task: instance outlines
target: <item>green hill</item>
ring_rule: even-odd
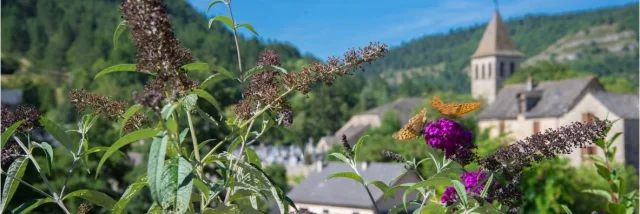
[[[505,20],[513,41],[516,43],[518,50],[524,54],[525,65],[535,65],[541,60],[553,59],[568,64],[572,69],[596,74],[602,77],[614,74],[620,74],[631,78],[631,82],[637,89],[638,75],[638,30],[638,4],[631,4],[626,6],[554,15],[527,15],[522,18]],[[429,75],[434,81],[425,80],[422,84],[436,85],[441,89],[454,89],[460,92],[469,92],[469,80],[464,73],[467,69],[471,56],[478,44],[486,24],[470,27],[471,28],[452,30],[448,33],[427,36],[412,40],[390,50],[386,57],[373,63],[368,67],[389,81],[404,75]],[[440,81],[444,75],[446,81]],[[570,61],[563,58],[569,56]]]

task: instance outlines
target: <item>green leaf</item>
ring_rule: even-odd
[[[600,176],[606,180],[610,180],[611,179],[611,175],[609,171],[606,167],[602,165],[596,164],[597,172]]]
[[[351,165],[351,162],[347,157],[340,153],[333,153],[329,154],[329,156],[333,156],[338,159],[349,165]]]
[[[229,146],[227,150],[228,152],[232,153],[234,151],[237,146],[237,145],[241,143],[241,137],[237,137]]]
[[[204,71],[208,71],[209,69],[209,65],[206,63],[198,62],[193,63],[187,64],[181,67],[183,69],[187,71],[199,70]]]
[[[193,186],[193,175],[191,174],[193,167],[189,161],[183,157],[177,157],[170,160],[169,165],[166,165],[162,173],[160,188],[160,200],[159,200],[161,207],[173,207],[176,213],[183,213],[187,211]]]
[[[136,64],[118,64],[120,65],[115,65],[107,68],[99,72],[94,78],[94,80],[100,77],[110,73],[125,71],[126,72],[135,72],[136,70]],[[148,74],[154,76],[155,76],[155,74],[147,73]]]
[[[128,21],[124,20],[123,21],[119,23],[114,33],[113,38],[114,48],[117,48],[118,41],[120,36],[127,28],[127,22]]]
[[[209,20],[209,27],[210,29],[214,21],[219,21],[223,23],[232,29],[235,29],[235,27],[232,21],[229,17],[222,15],[218,15],[213,18]]]
[[[366,185],[368,186],[372,184],[374,185],[384,193],[385,192],[388,190],[389,190],[389,188],[384,182],[377,180],[370,180],[372,181],[368,181]]]
[[[123,128],[124,130],[125,125],[130,118],[143,107],[139,104],[136,104],[132,106],[123,114],[123,118],[121,127],[119,132],[119,136],[121,137],[123,133]]]
[[[162,118],[165,120],[166,120],[172,115],[174,111],[179,105],[179,103],[170,103],[166,105],[165,105],[161,111]]]
[[[387,197],[395,198],[394,193],[399,190],[402,189],[407,189],[416,184],[417,183],[404,183],[394,186],[390,187],[384,194],[384,199],[389,198]]]
[[[167,129],[173,134],[177,134],[178,130],[178,125],[176,119],[177,118],[171,117],[166,122]]]
[[[49,134],[50,134],[59,142],[66,148],[71,152],[73,153],[74,149],[77,148],[78,145],[75,144],[67,134],[62,127],[61,127],[45,117],[41,117],[40,120],[41,125],[46,129]]]
[[[607,141],[606,147],[609,148],[614,142],[622,133],[620,132],[616,133]]]
[[[487,196],[488,192],[488,191],[493,183],[494,174],[492,173],[491,173],[489,178],[485,184],[485,185],[481,193],[481,195],[483,198]]]
[[[605,198],[609,202],[613,201],[612,200],[611,194],[608,192],[604,190],[596,189],[587,189],[580,192],[587,193],[588,193],[601,196]]]
[[[206,91],[201,89],[194,89],[194,93],[200,97],[206,100],[214,106],[218,111],[218,112],[222,112],[220,105],[216,99],[210,94]]]
[[[594,142],[596,145],[602,149],[605,149],[605,143],[603,139],[601,138],[597,139]]]
[[[606,162],[603,157],[602,157],[598,155],[585,155],[583,156],[594,161],[600,163],[604,164]]]
[[[247,156],[249,163],[254,164],[261,168],[262,166],[260,159],[256,152],[250,148],[245,148],[245,152]]]
[[[185,139],[187,134],[188,134],[189,130],[189,128],[186,128],[180,133],[179,138],[179,144],[182,144],[183,143]]]
[[[23,123],[24,123],[24,120],[20,120],[9,127],[1,136],[1,143],[0,147],[4,147],[4,146],[8,140],[13,134],[18,127]]]
[[[258,35],[258,34],[254,27],[250,24],[246,23],[243,23],[238,25],[240,27],[244,27],[251,31],[252,32],[256,35]]]
[[[161,187],[166,151],[167,151],[168,135],[154,137],[149,153],[149,157],[147,167],[148,184],[150,189],[151,195],[154,201],[159,202],[162,197],[161,193],[162,185]]]
[[[221,0],[215,0],[213,1],[209,4],[207,8],[207,11],[208,13],[212,6],[214,6],[216,4],[221,3],[225,3]]]
[[[231,72],[227,70],[223,67],[221,66],[217,66],[214,70],[228,77],[233,79],[237,79]]]
[[[233,204],[229,206],[227,206],[224,204],[220,203],[216,208],[207,208],[204,210],[203,210],[202,214],[241,214],[243,213],[237,205]]]
[[[357,174],[353,172],[341,172],[333,174],[332,174],[327,177],[326,180],[329,180],[335,178],[346,178],[354,180],[360,182],[358,183],[364,184],[364,180]]]
[[[622,214],[626,213],[626,207],[624,205],[620,204],[612,203],[608,203],[606,207],[608,212],[606,213],[618,214]]]
[[[106,152],[101,159],[96,170],[96,179],[98,175],[101,167],[111,155],[117,151],[121,148],[133,142],[144,139],[153,137],[157,135],[159,131],[152,129],[142,129],[130,133],[121,138],[112,145]]]
[[[567,214],[572,214],[571,210],[566,206],[566,205],[562,204],[560,205],[565,212]]]
[[[367,135],[360,137],[360,138],[357,142],[353,149],[354,155],[355,153],[354,158],[354,162],[357,162],[358,152],[362,146],[364,142],[364,139],[367,137],[369,137],[369,135]]]
[[[464,186],[460,181],[456,180],[451,180],[458,196],[458,197],[466,208],[468,201],[467,194]]]
[[[404,193],[403,196],[403,202],[405,210],[406,210],[406,198],[410,192],[411,192],[420,188],[424,188],[434,186],[447,186],[451,185],[451,181],[449,178],[441,177],[433,177],[426,180],[416,183],[408,188]]]
[[[296,212],[298,212],[298,209],[293,201],[289,198],[290,197],[284,196],[284,200],[292,207],[293,207]]]
[[[123,194],[120,198],[114,205],[112,210],[110,211],[114,214],[119,214],[123,213],[126,206],[133,197],[141,190],[146,186],[147,186],[148,181],[146,172],[145,174],[141,175],[136,181],[129,186],[127,188]]]
[[[25,214],[29,213],[34,209],[46,203],[54,203],[53,199],[49,198],[44,198],[40,199],[33,199],[26,202],[20,205],[11,211],[11,213],[16,214]]]
[[[218,126],[219,125],[218,122],[207,113],[198,106],[195,106],[197,111],[201,118],[202,118],[209,123],[214,126]]]
[[[2,202],[0,212],[4,212],[7,207],[9,201],[10,202],[15,192],[20,184],[18,180],[12,178],[7,176],[2,187]],[[25,172],[27,164],[29,161],[25,156],[16,158],[10,166],[6,173],[18,179],[22,178]]]
[[[85,189],[81,189],[83,190],[78,190],[70,193],[64,196],[63,199],[64,200],[70,197],[77,197],[85,199],[94,204],[111,210],[116,203],[116,201],[109,196],[104,193],[98,191]]]
[[[444,207],[440,204],[436,203],[430,203],[428,204],[422,208],[420,214],[435,214],[446,213],[446,211]]]
[[[203,89],[205,89],[212,84],[213,84],[219,81],[230,78],[229,76],[221,74],[222,73],[215,73],[207,78],[200,84],[200,88]]]
[[[244,81],[248,80],[250,77],[256,74],[261,72],[273,70],[277,70],[285,74],[289,72],[285,69],[281,67],[272,65],[259,65],[248,70],[245,75],[247,75],[244,77]]]
[[[109,147],[103,146],[99,147],[94,147],[90,149],[89,149],[82,154],[84,155],[88,155],[93,153],[104,152],[108,151]],[[128,157],[127,156],[124,152],[118,150],[117,152],[124,157]]]
[[[52,147],[49,143],[45,142],[41,143],[41,144],[34,142],[32,142],[35,146],[42,149],[45,153],[46,159],[47,157],[48,170],[48,174],[50,174],[50,170],[52,166],[53,155],[53,151]]]
[[[282,126],[275,126],[277,130],[278,130],[285,135],[288,136],[292,137],[294,141],[294,143],[296,142],[300,142],[299,135],[298,137],[295,133],[288,129]]]

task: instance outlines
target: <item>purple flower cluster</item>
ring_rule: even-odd
[[[468,194],[477,184],[485,179],[488,174],[480,169],[479,171],[465,172],[461,174],[460,178],[463,183],[465,187],[465,190]],[[456,191],[454,187],[448,187],[443,194],[441,199],[441,203],[445,204],[454,202],[457,198]],[[481,194],[482,190],[483,190],[485,185],[481,185],[472,192],[476,194]],[[494,188],[498,183],[494,181],[494,183],[491,188]]]
[[[469,150],[477,148],[473,143],[472,138],[473,134],[457,122],[447,119],[441,119],[435,122],[431,122],[425,127],[424,136],[427,144],[436,149],[444,150],[446,157],[457,161],[463,165],[469,164],[474,158],[474,154]]]

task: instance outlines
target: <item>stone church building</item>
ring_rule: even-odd
[[[618,137],[614,143],[618,148],[615,161],[635,166],[638,170],[638,152],[639,128],[638,124],[640,104],[637,94],[624,94],[607,92],[595,77],[589,77],[537,82],[530,76],[526,83],[519,84],[503,85],[503,81],[518,71],[522,56],[511,39],[498,11],[496,11],[485,30],[477,50],[471,57],[470,69],[469,73],[471,81],[471,93],[475,99],[484,100],[485,104],[484,110],[479,114],[479,125],[481,129],[491,128],[491,136],[495,137],[503,133],[515,140],[523,139],[534,133],[567,125],[574,121],[587,122],[593,119],[593,116],[613,120],[620,119],[613,126],[608,137],[612,136],[618,132],[623,132],[622,136]],[[572,154],[566,155],[574,166],[588,161],[582,155],[589,154],[595,154],[604,155],[603,151],[593,145],[589,147],[575,150]]]

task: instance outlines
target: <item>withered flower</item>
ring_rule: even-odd
[[[16,122],[16,119],[14,113],[9,109],[5,107],[0,107],[1,109],[1,126],[2,132],[3,132],[14,123]]]
[[[39,120],[40,116],[35,108],[24,104],[19,104],[14,112],[4,107],[0,107],[2,109],[1,111],[2,117],[1,121],[2,125],[2,131],[5,131],[8,127],[21,120],[25,120],[18,128],[15,132],[29,132],[32,130],[41,126]]]
[[[23,152],[15,142],[9,142],[2,147],[1,154],[1,165],[4,170],[7,167],[17,158],[24,155]]]
[[[382,154],[383,156],[388,157],[396,161],[397,162],[401,163],[405,163],[405,159],[400,155],[391,151],[386,150],[382,150]]]
[[[341,138],[342,146],[344,154],[349,158],[350,158],[354,157],[355,154],[352,148],[348,142],[346,137],[347,136],[343,134]]]
[[[127,103],[124,101],[112,101],[106,96],[98,94],[88,93],[83,89],[75,89],[71,91],[70,99],[70,103],[74,105],[77,111],[81,112],[91,108],[93,115],[101,115],[110,120],[115,121],[122,117],[128,107]],[[124,129],[126,132],[130,132],[144,126],[149,124],[148,119],[138,112],[130,118],[125,125]]]

